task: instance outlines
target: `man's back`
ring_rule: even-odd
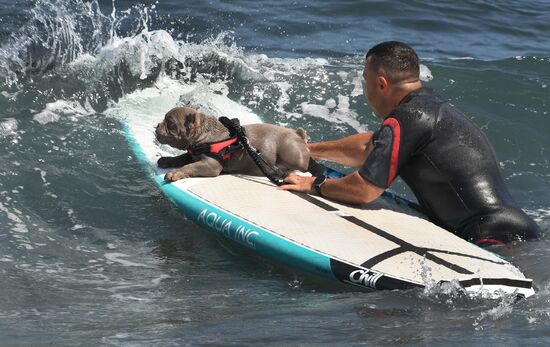
[[[539,227],[516,206],[503,181],[494,151],[487,138],[476,125],[447,102],[426,88],[410,94],[389,116],[398,120],[401,129],[398,173],[411,188],[431,219],[436,223],[467,239],[478,240],[484,238],[494,238],[504,241],[509,241],[517,235],[523,238],[539,237]]]

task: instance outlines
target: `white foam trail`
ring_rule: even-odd
[[[312,104],[304,102],[301,105],[302,114],[320,118],[332,123],[349,125],[357,131],[359,132],[363,132],[367,130],[366,126],[357,121],[358,115],[357,113],[349,108],[349,96],[342,95],[338,95],[338,103],[333,99],[331,98],[326,101],[324,105]]]
[[[534,219],[537,223],[542,224],[543,230],[545,226],[550,225],[550,209],[546,208],[539,208],[535,210],[526,210],[525,212]]]
[[[113,262],[115,262],[124,265],[122,266],[135,267],[140,267],[153,268],[155,267],[146,264],[133,262],[128,260],[120,259],[121,258],[125,257],[129,257],[129,255],[121,253],[105,253],[105,258]]]
[[[329,117],[330,111],[326,105],[319,105],[309,104],[304,102],[300,105],[302,110],[303,115],[308,115],[325,119],[325,120],[329,120]]]
[[[149,298],[142,298],[130,295],[116,294],[114,294],[110,296],[112,297],[122,301],[131,301],[146,302],[150,302],[153,300]],[[123,338],[125,337],[120,337]]]
[[[12,118],[7,118],[0,122],[0,135],[3,136],[11,135],[16,134],[16,132],[18,128],[18,123],[16,119]]]
[[[72,120],[76,120],[77,117],[88,115],[95,113],[95,112],[88,104],[89,109],[86,108],[79,103],[74,101],[59,100],[47,104],[45,108],[40,112],[33,116],[33,120],[43,125],[53,122],[56,122],[60,120],[62,116],[68,116]]]
[[[0,202],[0,211],[4,212],[7,216],[7,217],[13,224],[12,230],[18,233],[28,233],[28,229],[26,225],[23,221],[16,213],[12,212]],[[16,211],[19,212],[20,214],[20,211]]]

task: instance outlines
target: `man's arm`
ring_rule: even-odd
[[[360,167],[365,161],[372,149],[372,132],[367,132],[349,136],[338,140],[315,143],[308,144],[312,159],[317,160],[321,159],[338,163],[346,166],[355,167]]]
[[[377,198],[383,193],[384,189],[378,187],[370,183],[361,177],[358,172],[354,172],[340,179],[327,179],[321,188],[322,196],[342,202],[346,203],[357,204],[369,203]],[[281,186],[280,189],[285,190],[293,190],[308,193],[314,192],[313,183],[316,177],[308,177],[291,174],[284,179],[287,184]]]

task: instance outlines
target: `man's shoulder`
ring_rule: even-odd
[[[396,109],[396,112],[401,113],[414,112],[418,110],[429,110],[433,108],[438,108],[447,101],[434,91],[430,88],[421,88],[408,94],[399,105]]]
[[[421,89],[414,91],[405,97],[401,103],[390,113],[390,117],[396,118],[399,122],[410,122],[413,124],[424,123],[436,120],[440,109],[442,105],[447,103],[447,101],[434,92],[432,89],[426,88],[421,88]]]

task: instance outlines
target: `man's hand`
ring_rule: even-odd
[[[308,193],[313,193],[313,183],[316,177],[308,176],[301,176],[291,173],[284,180],[287,184],[280,186],[279,189],[286,190],[291,190]]]
[[[327,179],[323,185],[323,197],[346,203],[355,204],[366,204],[378,198],[385,190],[376,186],[363,179],[358,172],[354,172],[342,178],[338,179]],[[311,193],[315,191],[313,185],[316,177],[306,176],[299,176],[295,174],[291,174],[284,179],[287,184],[280,186],[279,189],[286,190],[293,190],[307,193]]]

